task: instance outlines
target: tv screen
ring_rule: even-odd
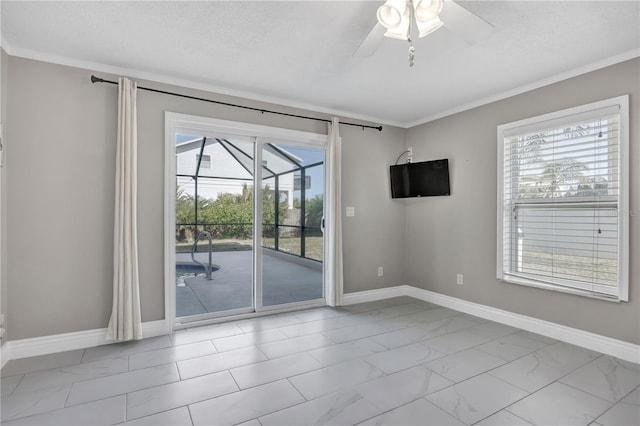
[[[450,195],[448,159],[403,164],[390,166],[390,173],[392,198],[401,198]]]

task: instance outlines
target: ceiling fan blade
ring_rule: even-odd
[[[354,57],[368,57],[373,55],[377,50],[384,39],[384,35],[385,29],[377,22],[353,54]]]
[[[469,11],[452,0],[445,0],[443,9],[440,15],[445,27],[469,44],[474,44],[485,38],[494,28],[491,24]]]

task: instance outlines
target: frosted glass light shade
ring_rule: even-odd
[[[417,21],[417,25],[419,33],[420,38],[424,37],[429,34],[430,34],[440,28],[444,24],[437,16],[430,20],[425,22],[421,21]]]
[[[443,6],[443,0],[414,0],[413,3],[416,21],[425,21],[423,22],[429,21],[436,17],[442,12]]]
[[[384,35],[385,36],[391,38],[402,40],[408,40],[410,27],[410,22],[411,10],[408,8],[406,8],[405,12],[402,16],[399,25],[393,28],[388,28]]]
[[[387,0],[383,5],[378,8],[377,15],[378,20],[381,25],[388,29],[392,29],[397,27],[401,24],[407,8],[407,0]]]

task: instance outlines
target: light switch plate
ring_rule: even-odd
[[[346,207],[346,215],[347,217],[351,217],[355,216],[355,207]]]

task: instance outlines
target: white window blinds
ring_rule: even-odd
[[[499,170],[498,277],[507,281],[622,300],[627,299],[628,259],[627,162],[626,110],[626,96],[499,127]]]

